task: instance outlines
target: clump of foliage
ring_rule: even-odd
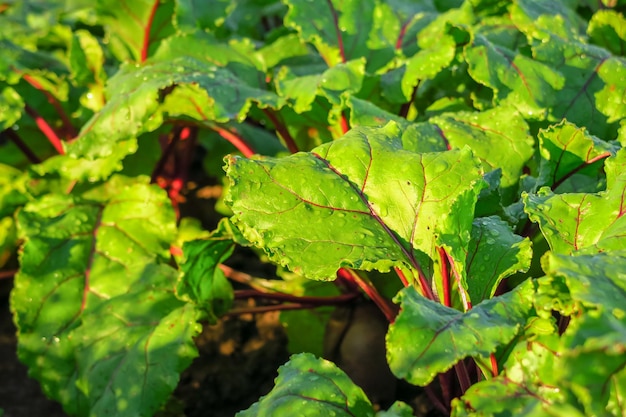
[[[50,398],[60,402],[70,416],[151,416],[164,404],[197,353],[193,340],[204,322],[212,323],[231,310],[235,298],[255,296],[290,301],[289,308],[339,304],[361,289],[388,318],[387,361],[394,375],[424,389],[440,412],[455,415],[622,415],[626,388],[626,150],[626,38],[623,0],[425,0],[421,1],[345,0],[217,0],[206,4],[187,0],[87,1],[10,2],[0,5],[0,262],[10,276],[15,253],[20,255],[10,302],[19,334],[19,356]],[[326,315],[284,310],[293,357],[280,369],[275,388],[240,416],[312,415],[409,416],[412,408],[398,400],[387,411],[376,411],[367,395],[334,364],[319,358]],[[208,151],[203,165],[209,174],[223,180],[227,192],[216,208],[226,215],[216,230],[206,232],[197,221],[180,217],[179,206],[198,147]],[[253,290],[233,291],[223,264],[238,245],[252,247],[279,267],[280,280],[248,280]]]

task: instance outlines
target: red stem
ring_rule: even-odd
[[[494,377],[498,375],[499,371],[498,368],[498,364],[495,356],[492,352],[492,354],[490,354],[490,359],[492,370],[492,374]]]
[[[408,287],[410,284],[408,280],[401,269],[397,267],[394,268],[394,269],[399,278],[404,286],[404,287]]]
[[[10,128],[9,128],[0,133],[0,135],[6,135],[20,150],[28,159],[31,163],[36,164],[40,163],[41,159],[35,155],[31,149],[25,144],[17,133]]]
[[[447,259],[446,253],[443,247],[438,247],[437,250],[440,259],[441,265],[442,284],[443,298],[443,304],[448,307],[452,306],[450,286],[450,274],[448,258]]]
[[[462,359],[454,365],[455,372],[458,380],[463,394],[469,389],[471,385],[471,381],[469,377],[465,364]]]
[[[47,137],[49,141],[59,154],[63,155],[65,153],[60,139],[50,125],[40,116],[38,112],[28,105],[25,105],[25,110],[28,115],[33,118],[35,122],[43,134]]]
[[[450,255],[444,249],[443,251],[448,260],[449,264],[451,268],[456,281],[459,292],[463,306],[465,311],[469,311],[472,307],[471,300],[470,302],[469,296],[465,290],[462,285],[460,276],[455,266],[454,261]]]
[[[151,176],[151,183],[155,183],[158,176],[161,175],[166,163],[173,151],[176,145],[180,138],[180,132],[182,129],[182,127],[175,126],[171,132],[172,136],[171,140],[163,151],[161,156],[154,169]]]
[[[283,140],[288,150],[292,153],[297,153],[299,150],[297,145],[295,141],[287,129],[285,125],[281,122],[273,111],[269,109],[262,109],[263,113],[268,117]]]
[[[356,283],[371,300],[375,303],[385,316],[390,323],[394,323],[398,311],[397,306],[386,299],[380,294],[374,286],[367,282],[353,270],[342,268],[337,272],[343,277],[349,279]]]
[[[38,90],[42,92],[46,97],[48,101],[55,109],[61,120],[63,124],[64,131],[72,138],[77,136],[77,132],[75,128],[71,122],[69,117],[61,105],[61,104],[49,91],[45,90],[39,82],[35,78],[28,74],[23,74],[22,78],[33,87]]]
[[[148,56],[148,51],[150,43],[150,34],[155,14],[161,0],[155,0],[150,13],[149,18],[144,29],[144,33],[143,44],[141,52],[141,62],[145,62]]]
[[[243,138],[227,129],[218,127],[212,128],[221,136],[237,148],[244,156],[249,158],[256,153],[253,149]]]
[[[7,271],[0,271],[0,279],[9,279],[14,277],[18,271],[19,270],[9,270]]]
[[[449,415],[450,411],[440,399],[436,394],[434,390],[430,384],[424,387],[425,394],[426,393],[429,400],[435,407],[439,411],[444,415]]]
[[[312,305],[292,303],[294,304],[282,304],[263,306],[254,307],[246,308],[233,309],[224,314],[224,317],[240,315],[247,314],[257,314],[283,310],[308,309],[316,307]]]
[[[350,127],[346,117],[342,112],[340,120],[340,124],[343,134],[347,133],[350,129]]]
[[[238,290],[234,292],[235,294],[235,299],[258,298],[291,302],[295,303],[319,306],[334,305],[344,304],[352,300],[359,295],[354,293],[343,294],[338,296],[328,297],[302,296],[298,296],[290,294],[265,292],[254,290]]]

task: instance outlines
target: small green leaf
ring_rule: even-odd
[[[590,165],[596,163],[595,172],[601,164],[596,162],[617,152],[617,147],[589,134],[584,128],[579,128],[565,120],[544,130],[540,130],[538,135],[541,155],[538,184],[550,186],[555,189],[565,181],[574,172],[578,172],[583,168],[593,169]]]
[[[500,281],[506,277],[516,272],[524,272],[529,269],[532,257],[532,250],[530,240],[514,234],[509,225],[496,216],[474,219],[474,221],[466,260],[468,293],[473,304],[477,304],[484,300],[492,297]]]
[[[413,384],[423,386],[428,384],[440,373],[449,369],[461,359],[473,356],[487,356],[513,339],[521,326],[525,324],[532,308],[530,304],[534,290],[532,285],[523,284],[507,294],[484,301],[466,313],[462,313],[425,298],[418,294],[414,287],[409,287],[400,292],[395,301],[400,302],[401,310],[396,320],[390,327],[387,337],[388,360],[391,370],[397,377],[405,379]]]
[[[376,413],[376,417],[410,417],[414,416],[412,407],[405,403],[401,401],[395,401],[392,405],[388,410],[384,411],[379,411]]]
[[[626,281],[622,273],[626,267],[626,250],[589,255],[569,256],[552,253],[548,254],[543,264],[547,275],[564,278],[572,299],[583,303],[588,306],[602,308],[617,315],[624,315],[626,311]]]
[[[218,265],[231,255],[235,244],[229,239],[217,237],[213,239],[199,240],[185,243],[184,248],[185,260],[181,267],[184,274],[177,287],[177,293],[181,299],[195,303],[201,309],[207,312],[209,323],[215,324],[218,318],[231,308],[234,297],[232,286]]]
[[[497,377],[474,384],[461,398],[452,401],[453,416],[501,416],[505,415],[526,416],[555,416],[570,415],[580,417],[584,415],[570,404],[560,404],[564,396],[560,391],[558,381],[553,377],[559,365],[558,345],[559,339],[555,334],[549,334],[532,341],[523,341],[517,344],[505,364],[502,372]],[[559,413],[568,411],[564,414]]]
[[[626,52],[626,20],[623,15],[614,10],[598,10],[591,18],[587,29],[591,42],[595,44],[603,47],[609,50],[616,55],[623,56]]]
[[[348,376],[331,362],[317,358],[313,355],[308,353],[292,355],[290,361],[279,368],[274,388],[268,395],[264,396],[247,410],[237,413],[236,417],[267,417],[287,415],[311,416],[333,415],[339,417],[350,417],[354,416],[373,417],[374,413],[373,407],[363,391],[350,380]]]
[[[616,156],[608,159],[605,164],[605,168],[607,176],[607,190],[596,194],[583,193],[555,194],[545,186],[536,194],[524,194],[523,198],[525,209],[532,221],[539,224],[542,232],[554,252],[561,254],[570,254],[583,249],[587,251],[596,252],[608,249],[622,249],[624,245],[624,229],[626,225],[624,206],[624,202],[626,186],[626,175],[624,169],[624,165],[626,161],[626,153],[623,149],[618,152]]]
[[[564,78],[560,73],[549,66],[538,61],[502,46],[494,44],[482,35],[475,35],[473,42],[465,47],[464,54],[469,65],[468,72],[478,82],[494,90],[494,100],[496,104],[515,107],[521,114],[528,118],[543,119],[549,108],[555,105],[555,92],[562,88],[564,84]]]
[[[572,321],[564,337],[564,366],[559,368],[558,377],[562,379],[575,396],[585,407],[586,415],[599,415],[622,416],[624,411],[623,400],[626,395],[626,322],[622,308],[619,319],[608,312],[591,311],[580,318]]]
[[[373,25],[373,12],[375,8],[374,0],[361,1],[353,0],[314,2],[303,0],[288,0],[284,2],[290,7],[284,21],[285,25],[298,31],[303,40],[312,43],[330,67],[357,58],[368,56],[369,50],[366,44]]]

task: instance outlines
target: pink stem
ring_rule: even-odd
[[[62,155],[65,153],[60,139],[57,135],[53,128],[40,116],[38,112],[28,105],[25,105],[25,110],[28,115],[33,118],[35,122],[43,134],[47,137],[49,141],[57,151],[58,153]]]

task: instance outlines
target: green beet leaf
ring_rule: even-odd
[[[571,391],[573,397],[578,399],[584,406],[586,415],[599,415],[622,416],[624,411],[623,399],[626,394],[626,322],[622,309],[617,316],[608,312],[596,311],[589,312],[584,316],[572,322],[565,335],[563,342],[565,348],[563,353],[565,366],[559,368],[558,376]]]
[[[466,263],[468,292],[472,303],[477,304],[484,300],[492,297],[500,281],[504,278],[516,272],[524,272],[529,269],[532,256],[531,241],[527,238],[522,238],[512,232],[509,225],[496,216],[474,219]]]
[[[565,403],[564,396],[559,388],[560,384],[554,376],[559,364],[558,345],[560,340],[553,334],[540,337],[532,341],[523,341],[517,344],[506,362],[502,371],[497,377],[474,384],[460,399],[453,400],[452,405],[453,411],[452,415],[456,417],[467,416],[500,416],[504,415],[527,416],[555,416],[567,415],[583,417],[581,411],[571,404]]]
[[[237,417],[264,417],[296,415],[301,416],[320,416],[324,415],[342,417],[358,416],[363,417],[374,416],[374,410],[369,400],[361,389],[351,381],[348,376],[331,362],[317,358],[313,355],[308,353],[292,355],[289,362],[279,368],[274,387],[270,393],[259,400],[248,409],[236,414]]]
[[[174,33],[172,18],[174,7],[174,1],[165,2],[149,0],[142,0],[120,3],[115,0],[98,0],[96,6],[99,18],[107,31],[109,47],[119,61],[143,62],[146,58],[152,54],[161,41]]]
[[[560,73],[547,65],[502,46],[494,44],[482,35],[475,35],[472,43],[465,47],[464,54],[469,65],[468,72],[478,82],[494,90],[494,100],[496,104],[514,106],[524,117],[542,119],[549,108],[555,105],[555,92],[561,89],[564,84],[564,78]]]
[[[459,148],[468,145],[483,164],[485,171],[491,171],[498,168],[502,169],[502,177],[500,181],[500,189],[504,199],[503,204],[511,203],[518,198],[517,191],[519,179],[524,166],[533,154],[533,140],[528,131],[528,125],[518,112],[510,108],[498,107],[487,111],[471,113],[461,112],[432,117],[429,122],[436,125],[441,131],[444,138],[448,141],[450,145]]]
[[[63,404],[69,414],[87,416],[93,408],[107,414],[135,416],[153,413],[175,387],[178,376],[195,354],[192,338],[198,331],[194,309],[177,299],[174,293],[177,272],[167,265],[170,243],[176,234],[174,213],[164,192],[156,187],[116,176],[106,184],[92,188],[80,195],[49,194],[27,204],[18,215],[20,235],[25,242],[21,254],[21,265],[11,296],[11,304],[18,330],[18,355],[30,368],[30,375],[39,380],[45,393]]]
[[[217,323],[217,318],[229,310],[232,305],[234,296],[232,287],[220,268],[219,264],[228,258],[234,249],[234,244],[231,240],[218,237],[214,239],[196,240],[184,244],[185,261],[181,266],[184,275],[177,287],[177,293],[184,300],[190,300],[207,313],[209,322],[213,324]]]
[[[172,285],[177,271],[163,265],[157,267],[150,265],[141,272],[143,283],[133,286],[129,292],[97,305],[90,311],[85,313],[81,325],[66,337],[77,342],[74,354],[76,361],[77,387],[87,399],[87,403],[80,401],[79,415],[112,415],[121,416],[154,415],[178,384],[180,373],[190,365],[197,352],[192,338],[200,332],[200,326],[196,322],[199,313],[193,305],[183,303],[171,295]]]
[[[559,121],[564,118],[579,126],[584,126],[593,134],[606,139],[614,137],[616,133],[616,122],[626,116],[626,107],[623,101],[624,91],[626,91],[626,63],[623,59],[612,56],[606,49],[572,40],[567,40],[553,35],[543,41],[538,41],[533,48],[535,59],[557,69],[565,78],[564,87],[555,92],[554,106],[550,108],[550,119]]]
[[[614,10],[599,10],[592,16],[587,29],[587,33],[589,34],[591,43],[601,46],[611,51],[614,55],[623,56],[626,52],[626,20],[623,15]]]
[[[524,194],[523,198],[525,209],[532,221],[539,224],[542,232],[554,252],[562,254],[570,254],[580,250],[595,251],[624,248],[624,229],[626,225],[624,214],[624,198],[626,187],[626,176],[624,168],[626,161],[626,151],[620,150],[615,157],[609,158],[604,165],[607,177],[607,190],[599,193],[584,193],[554,194],[548,187],[541,188],[537,194]]]
[[[564,279],[572,299],[583,303],[588,306],[602,308],[619,315],[623,315],[626,311],[626,279],[624,279],[623,272],[626,268],[626,252],[622,247],[621,251],[614,250],[609,252],[590,255],[569,256],[553,253],[549,253],[543,261],[543,267],[548,275]]]
[[[555,190],[575,173],[592,172],[597,179],[599,167],[603,159],[617,152],[617,147],[589,134],[584,128],[580,128],[564,120],[560,123],[540,131],[538,135],[541,157],[542,157],[539,168],[538,185],[546,185]]]
[[[511,341],[526,322],[532,310],[531,302],[534,291],[533,286],[528,281],[507,294],[484,301],[465,314],[420,296],[414,288],[409,287],[401,291],[395,300],[400,303],[401,310],[396,320],[390,327],[387,337],[388,362],[392,371],[397,377],[405,379],[413,384],[423,386],[428,384],[440,373],[449,369],[461,359],[473,356],[487,356],[492,353],[499,347]]]
[[[47,162],[41,171],[55,172],[86,177],[91,180],[105,178],[120,167],[122,157],[137,150],[136,136],[154,130],[163,122],[163,109],[160,104],[162,91],[176,85],[185,90],[176,99],[191,103],[195,100],[202,105],[198,112],[198,106],[189,105],[189,116],[196,119],[220,122],[244,118],[253,101],[279,108],[279,99],[272,93],[251,87],[237,78],[228,70],[191,58],[180,57],[164,61],[151,63],[140,67],[127,65],[108,81],[106,94],[111,96],[106,105],[84,126],[78,139],[67,146],[68,154],[78,161],[65,160],[57,162]]]
[[[312,43],[330,67],[352,59],[369,56],[369,49],[366,44],[373,26],[373,13],[375,6],[375,0],[359,1],[355,0],[315,2],[304,0],[286,0],[289,10],[284,19],[285,25],[298,31],[304,41]],[[316,15],[315,19],[310,18]]]
[[[467,148],[448,152],[420,154],[403,150],[401,133],[395,124],[391,123],[383,128],[356,128],[341,139],[321,146],[308,153],[298,153],[282,159],[268,158],[253,160],[231,157],[227,158],[227,175],[232,179],[227,201],[234,213],[232,220],[250,242],[266,251],[271,259],[312,279],[333,279],[337,270],[342,267],[385,271],[394,266],[404,266],[417,270],[421,264],[426,266],[439,236],[448,236],[469,241],[473,208],[483,183],[478,162]]]

